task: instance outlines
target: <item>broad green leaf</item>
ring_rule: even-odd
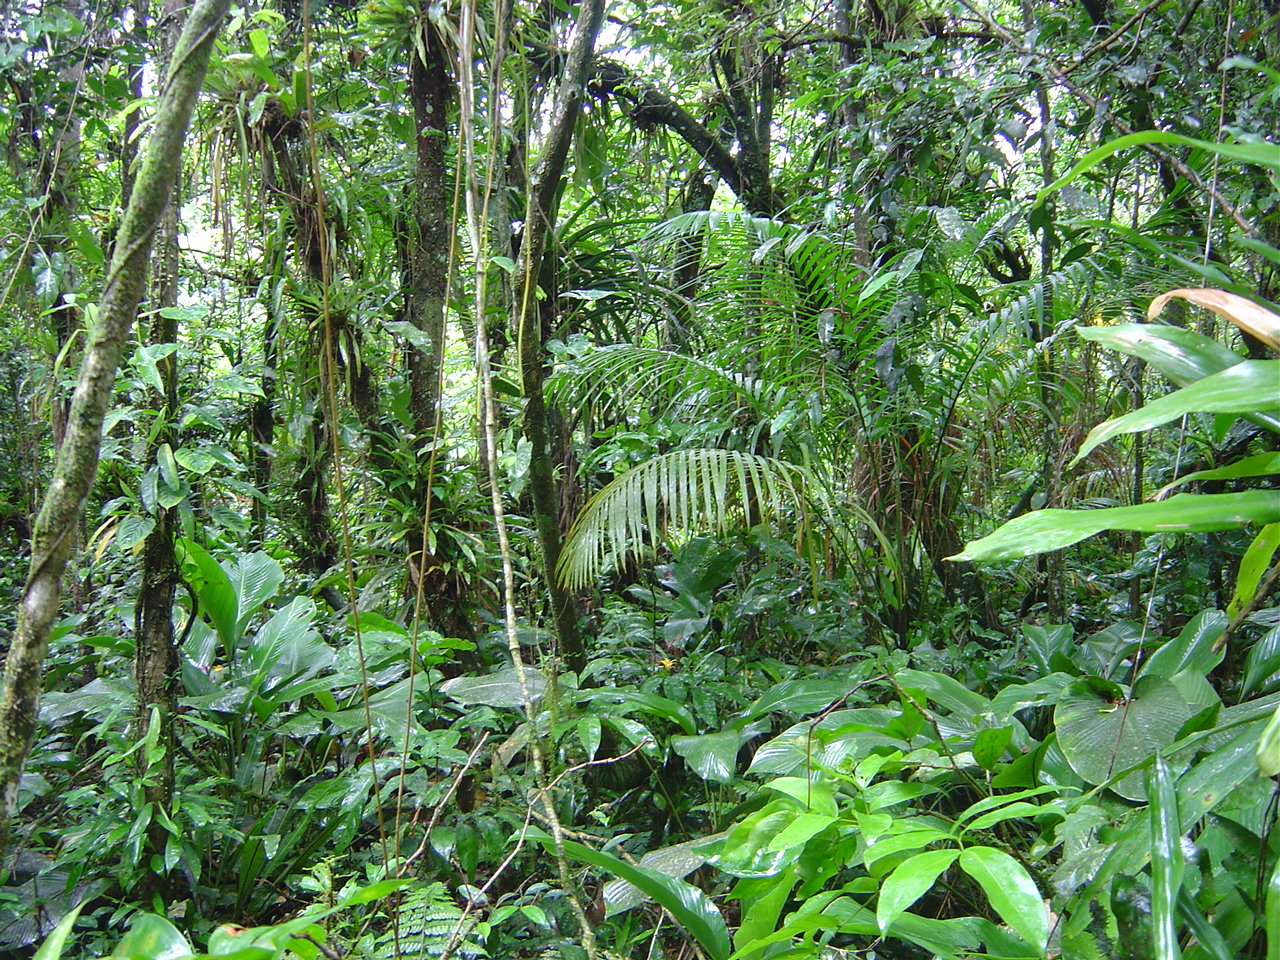
[[[848,694],[852,686],[848,681],[817,678],[799,678],[780,682],[774,685],[745,710],[745,719],[752,720],[771,712],[784,711],[803,716],[821,711]]]
[[[1148,430],[1188,413],[1200,412],[1242,414],[1251,412],[1280,410],[1280,361],[1249,360],[1241,362],[1156,399],[1128,414],[1099,424],[1091,431],[1072,463],[1077,463],[1097,446],[1116,436],[1123,434]]]
[[[1254,490],[1227,494],[1179,494],[1161,502],[1093,510],[1046,509],[1025,514],[1007,523],[986,537],[968,544],[962,552],[947,559],[961,561],[986,561],[1016,559],[1063,548],[1106,530],[1121,530],[1143,532],[1204,532],[1236,529],[1248,523],[1267,524],[1280,521],[1280,496],[1274,490]]]
[[[110,956],[116,960],[173,960],[193,956],[193,951],[184,936],[168,920],[153,914],[139,914],[134,919],[129,930],[117,944]]]
[[[975,738],[972,751],[975,760],[979,766],[988,771],[994,771],[1004,754],[1011,740],[1013,732],[1012,726],[1004,726],[982,729]]]
[[[615,687],[603,687],[598,689],[582,691],[574,695],[579,703],[626,703],[631,704],[654,715],[668,719],[679,725],[689,735],[696,733],[698,725],[686,707],[670,699],[644,690]],[[608,712],[606,706],[602,712]]]
[[[766,849],[770,851],[779,851],[804,844],[837,821],[835,817],[819,813],[803,812],[798,814],[792,822],[771,839]]]
[[[1254,601],[1260,581],[1269,567],[1276,552],[1280,547],[1280,523],[1271,523],[1262,529],[1248,547],[1240,563],[1234,595],[1228,606],[1227,616],[1233,619]]]
[[[709,845],[722,835],[716,835],[699,838],[649,852],[640,858],[638,866],[670,877],[681,878],[707,863],[710,854]],[[645,893],[626,880],[618,879],[607,882],[601,889],[601,897],[605,902],[607,915],[612,916],[642,904],[646,898]]]
[[[635,866],[609,854],[570,840],[564,840],[564,852],[567,857],[605,870],[631,883],[667,910],[673,919],[687,931],[713,960],[725,960],[731,952],[729,934],[722,915],[702,890],[683,881],[646,868]],[[549,850],[555,850],[554,840],[548,835],[531,831],[530,838],[540,843]]]
[[[1089,783],[1099,785],[1134,766],[1155,756],[1157,751],[1173,743],[1178,731],[1193,713],[1177,688],[1164,677],[1148,676],[1139,680],[1130,699],[1119,685],[1098,677],[1082,677],[1067,688],[1055,709],[1054,720],[1060,746],[1073,770]],[[1141,800],[1146,798],[1143,772],[1137,769],[1111,785],[1112,790],[1129,799]]]
[[[864,853],[864,862],[870,871],[879,860],[897,853],[918,849],[943,839],[953,839],[951,834],[932,827],[916,825],[913,829],[905,829],[904,832],[891,834],[877,838],[867,843]]]
[[[1250,647],[1245,660],[1245,677],[1242,688],[1242,696],[1247,697],[1257,691],[1267,692],[1267,688],[1277,672],[1280,672],[1280,626],[1272,628]]]
[[[525,704],[517,668],[513,666],[488,675],[458,677],[441,684],[441,692],[463,705],[482,704],[498,707],[524,708]],[[531,697],[537,700],[546,689],[546,680],[540,672],[527,666],[524,671],[525,683]]]
[[[191,540],[182,540],[182,544],[187,557],[196,567],[199,574],[197,592],[202,610],[213,623],[226,649],[231,650],[237,646],[240,634],[237,628],[238,600],[237,594],[226,572],[203,547]]]
[[[1205,141],[1163,131],[1148,130],[1121,136],[1088,152],[1064,175],[1038,192],[1035,204],[1040,205],[1052,194],[1115,154],[1147,144],[1169,144],[1186,146],[1203,150],[1234,161],[1256,165],[1271,170],[1273,178],[1280,167],[1280,150],[1270,143],[1234,144]]]
[[[737,729],[729,729],[721,732],[696,736],[676,736],[671,738],[671,745],[675,752],[686,760],[690,766],[702,779],[727,783],[734,775],[741,738]]]
[[[602,724],[598,716],[589,715],[579,719],[577,723],[577,737],[583,748],[587,761],[592,761],[596,758],[602,739]]]
[[[264,551],[256,551],[248,554],[242,554],[227,566],[227,574],[238,599],[237,610],[237,631],[243,632],[251,617],[269,600],[276,596],[284,579],[284,573],[280,563]]]
[[[881,933],[887,933],[895,920],[931,888],[941,874],[952,865],[960,855],[960,850],[948,849],[917,854],[899,865],[881,886],[876,909],[876,922]]]
[[[834,817],[838,812],[834,785],[827,780],[804,777],[780,777],[769,782],[766,786],[797,801],[807,810],[812,810]]]
[[[1214,652],[1213,645],[1226,629],[1227,617],[1219,610],[1205,610],[1193,617],[1180,632],[1178,636],[1166,642],[1147,659],[1142,668],[1140,676],[1152,675],[1172,678],[1186,670],[1192,670],[1206,676],[1223,660],[1223,651]]]
[[[155,518],[130,515],[121,519],[116,528],[115,543],[120,550],[130,551],[145,541],[155,527],[156,523]]]
[[[59,960],[70,938],[79,915],[84,906],[83,902],[77,905],[67,912],[45,939],[34,955],[34,960]]]
[[[974,846],[966,849],[960,854],[959,863],[962,869],[979,883],[991,904],[1003,921],[1043,955],[1046,951],[1049,935],[1048,913],[1045,902],[1026,869],[1008,854],[990,847]]]
[[[930,701],[946,709],[957,716],[967,718],[989,709],[990,703],[979,694],[969,689],[954,677],[934,671],[925,671],[913,669],[904,669],[896,672],[895,676],[898,682],[905,687],[924,691]]]
[[[1244,358],[1212,339],[1191,329],[1146,323],[1126,323],[1110,326],[1083,326],[1075,328],[1081,337],[1146,361],[1179,386],[1183,387],[1242,362]]]
[[[1177,800],[1175,777],[1163,757],[1158,756],[1148,778],[1149,812],[1152,846],[1152,921],[1154,936],[1154,953],[1156,960],[1180,960],[1176,906],[1185,868]]]
[[[1280,452],[1268,452],[1250,456],[1231,464],[1219,468],[1197,471],[1187,474],[1168,484],[1160,490],[1157,499],[1162,498],[1170,491],[1187,483],[1204,481],[1248,478],[1280,474]]]

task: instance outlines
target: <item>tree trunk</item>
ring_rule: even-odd
[[[136,754],[145,802],[167,812],[172,808],[174,784],[174,718],[176,714],[179,677],[179,654],[174,640],[173,605],[179,577],[173,543],[173,510],[157,503],[154,527],[143,546],[140,590],[135,609],[136,634],[135,659],[138,738],[147,738],[155,710],[157,754],[141,751]],[[180,259],[179,240],[178,168],[157,231],[149,302],[153,310],[149,340],[152,345],[177,344],[178,321],[163,311],[176,305]],[[176,439],[173,427],[178,408],[176,355],[170,355],[156,361],[163,392],[152,397],[160,419],[152,433],[151,456]],[[179,2],[165,0],[160,27],[162,48],[168,60],[177,42]],[[170,835],[164,819],[153,812],[147,830],[146,855],[163,857]],[[149,873],[140,895],[168,899],[171,893],[167,878],[157,871]]]
[[[410,91],[416,131],[416,159],[407,297],[408,321],[422,333],[425,349],[412,344],[408,347],[411,391],[410,405],[419,444],[434,435],[440,391],[440,371],[443,360],[445,332],[445,304],[452,216],[449,208],[445,156],[447,113],[451,93],[447,70],[447,54],[434,26],[425,22],[420,54],[411,44]]]
[[[525,399],[524,432],[531,445],[530,488],[534,503],[534,517],[542,555],[544,576],[550,596],[559,647],[569,669],[580,671],[586,665],[575,600],[561,584],[556,573],[562,545],[559,505],[550,446],[550,423],[543,390],[546,360],[543,347],[542,319],[536,296],[538,278],[544,274],[543,259],[556,217],[556,198],[580,109],[584,88],[604,10],[604,0],[583,0],[553,108],[550,129],[528,191],[528,215],[516,273],[519,292],[515,304],[522,386]],[[549,301],[555,294],[543,291]]]
[[[141,169],[123,221],[99,307],[98,319],[91,330],[71,408],[66,436],[58,455],[52,480],[33,528],[31,564],[18,613],[17,629],[8,656],[0,705],[0,847],[6,849],[17,810],[19,780],[36,731],[41,672],[53,623],[58,613],[61,582],[97,469],[103,420],[114,388],[115,377],[145,283],[152,240],[180,164],[184,137],[229,0],[195,0],[170,66]]]

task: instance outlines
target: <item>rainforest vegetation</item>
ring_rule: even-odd
[[[1265,0],[12,0],[0,6],[0,738],[0,955],[55,960],[442,958],[1275,960],[1280,938],[1280,7]]]

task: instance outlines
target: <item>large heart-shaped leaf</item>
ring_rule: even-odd
[[[1055,724],[1060,746],[1072,769],[1086,781],[1095,785],[1105,783],[1117,774],[1154,757],[1157,751],[1171,744],[1192,712],[1177,688],[1164,677],[1148,676],[1138,681],[1130,698],[1118,684],[1098,677],[1084,677],[1072,683],[1064,692],[1055,710]],[[1114,791],[1129,799],[1142,800],[1147,798],[1143,772],[1137,769],[1110,786]]]

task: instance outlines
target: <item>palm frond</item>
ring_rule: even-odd
[[[802,519],[796,526],[802,531],[807,527],[809,492],[816,486],[803,468],[772,458],[730,450],[701,448],[673,451],[646,461],[609,483],[589,501],[572,526],[565,542],[557,574],[569,588],[578,589],[590,584],[599,574],[630,556],[639,559],[648,545],[656,544],[667,532],[724,531],[743,519],[753,506],[763,515],[793,507]]]
[[[758,413],[775,409],[783,399],[784,387],[772,387],[761,379],[707,360],[671,351],[625,344],[620,344],[591,350],[557,372],[548,385],[553,397],[559,400],[580,403],[640,401],[650,409],[668,410],[679,405],[691,405],[701,412],[709,410],[724,411],[734,405],[745,404]]]

